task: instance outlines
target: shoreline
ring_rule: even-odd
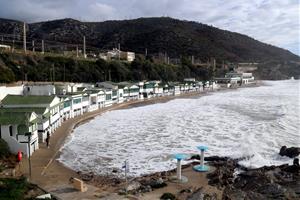
[[[61,187],[69,187],[69,181],[70,177],[82,178],[81,174],[61,163],[57,160],[66,141],[67,137],[71,135],[76,127],[88,122],[97,116],[109,111],[121,109],[126,109],[138,106],[144,106],[157,103],[165,103],[174,99],[181,98],[195,97],[198,96],[200,97],[212,94],[218,92],[230,91],[234,89],[247,88],[247,87],[236,87],[238,88],[224,88],[214,91],[198,92],[186,93],[176,96],[171,96],[157,97],[145,100],[136,100],[113,105],[109,107],[91,112],[63,122],[62,126],[57,129],[53,135],[50,142],[50,149],[46,149],[44,144],[40,144],[40,149],[33,155],[31,160],[33,171],[31,182],[35,183],[50,192],[57,194],[58,184]],[[112,177],[107,176],[97,176],[104,180],[104,182],[100,188],[98,184],[93,183],[89,183],[89,189],[93,191],[101,190],[102,191],[114,192],[115,188],[112,188],[105,180]],[[28,165],[27,160],[24,159],[22,163],[22,173],[28,176]],[[259,87],[261,82],[257,83],[248,87]],[[147,176],[151,176],[154,174],[146,175]]]

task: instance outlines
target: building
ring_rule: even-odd
[[[123,96],[124,100],[128,101],[129,100],[138,99],[139,97],[139,88],[138,84],[135,84],[127,82],[120,82],[119,84],[118,82],[118,87],[123,89]]]
[[[108,97],[110,94],[110,90],[111,92],[111,99],[112,103],[120,103],[124,102],[124,96],[123,98],[124,93],[123,86],[119,87],[120,86],[116,83],[109,81],[105,81],[107,82],[98,82],[96,83],[96,87],[104,89],[105,91],[109,91]]]
[[[28,84],[24,85],[23,92],[24,95],[39,95],[43,96],[46,95],[48,96],[57,94],[56,93],[56,89],[54,85],[52,84],[30,84],[26,83]]]
[[[27,155],[31,154],[39,148],[38,135],[38,127],[37,123],[38,119],[37,115],[33,112],[29,112],[7,108],[0,108],[0,138],[7,142],[8,145],[11,152],[15,154],[19,151],[21,151]],[[29,140],[29,145],[27,144]]]
[[[7,86],[3,85],[5,86],[0,86],[0,103],[2,99],[6,97],[6,95],[10,94],[13,95],[22,95],[23,93],[23,85],[13,86]]]
[[[133,52],[128,52],[120,51],[119,49],[115,48],[113,48],[113,50],[108,51],[105,53],[100,53],[99,57],[104,60],[124,60],[130,62],[134,61],[135,57],[135,53]]]
[[[38,130],[39,142],[44,142],[46,138],[48,132],[51,134],[61,125],[60,106],[61,103],[59,98],[55,96],[39,96],[31,95],[33,96],[15,95],[7,95],[2,101],[1,107],[9,109],[13,111],[24,112],[35,112],[38,117],[37,125],[38,123]]]

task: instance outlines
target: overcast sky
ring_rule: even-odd
[[[215,26],[224,29],[245,34],[264,42],[288,49],[294,53],[300,55],[299,45],[300,47],[300,32],[300,0],[0,0],[0,17],[20,20],[24,20],[28,22],[33,22],[64,18],[74,18],[83,21],[100,21],[116,19],[131,19],[140,17],[167,16],[180,19],[191,20]]]

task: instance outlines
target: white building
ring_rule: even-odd
[[[3,85],[5,86],[0,86],[0,103],[1,101],[1,100],[9,94],[14,95],[22,95],[23,93],[23,85],[15,86],[7,86]]]
[[[114,50],[111,50],[105,53],[100,53],[100,55],[99,55],[101,59],[106,60],[124,60],[130,62],[134,61],[135,57],[135,53],[133,52],[128,52],[120,51],[119,49],[115,48],[112,49]]]
[[[56,93],[56,89],[54,85],[52,84],[26,84],[25,86],[24,84],[23,94],[26,95],[40,95],[42,96],[47,95],[45,96],[55,95]]]
[[[38,121],[37,115],[33,112],[25,112],[11,109],[1,108],[0,111],[0,138],[7,142],[8,145],[11,152],[15,154],[19,151],[21,151],[27,155],[29,155],[29,150],[30,152],[30,155],[39,148],[38,138],[37,123],[37,119]],[[25,135],[31,135],[29,137]],[[29,139],[29,145],[27,144]],[[30,147],[30,151],[28,147],[28,146]]]
[[[52,133],[61,125],[60,108],[60,99],[55,96],[37,96],[33,95],[29,96],[17,95],[7,95],[2,101],[2,108],[9,108],[13,110],[17,110],[20,112],[35,112],[38,117],[38,128],[39,142],[44,142],[47,134],[47,132]]]

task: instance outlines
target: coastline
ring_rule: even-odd
[[[78,173],[59,162],[57,159],[59,157],[60,151],[66,141],[67,137],[72,133],[74,129],[82,124],[87,122],[97,116],[109,111],[120,109],[127,109],[132,107],[141,106],[158,103],[164,103],[177,98],[192,98],[197,96],[201,97],[207,95],[217,92],[229,91],[233,89],[244,88],[246,87],[239,87],[235,88],[226,88],[215,91],[186,93],[176,96],[170,96],[160,97],[144,100],[138,100],[126,102],[109,107],[82,115],[64,122],[61,127],[58,128],[51,139],[50,144],[50,148],[47,150],[44,144],[40,144],[40,149],[33,155],[31,160],[32,164],[32,175],[31,182],[37,184],[48,191],[57,195],[60,195],[60,188],[70,188],[69,179],[72,177],[82,178],[82,174]],[[89,191],[102,191],[115,192],[115,188],[111,187],[110,177],[102,176],[97,176],[103,184],[99,188],[99,183],[89,183]],[[22,165],[22,170],[23,174],[28,175],[28,165],[27,160],[24,159]],[[256,87],[261,85],[261,83],[254,85],[249,86],[251,87]],[[92,198],[93,192],[91,192],[90,197],[82,196],[85,198]],[[69,197],[63,196],[67,199]]]

